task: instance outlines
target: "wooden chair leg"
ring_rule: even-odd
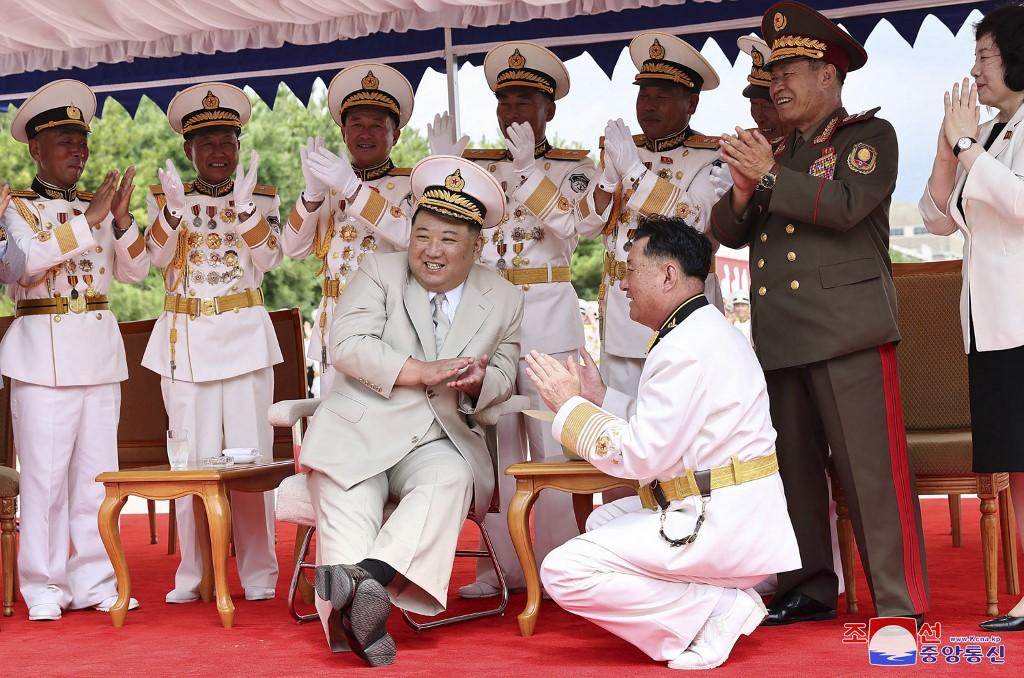
[[[948,499],[952,540],[952,544],[954,548],[961,548],[961,496],[958,494],[949,494]]]
[[[981,501],[981,531],[986,597],[986,615],[992,617],[998,616],[997,583],[998,551],[999,547],[999,528],[997,522],[997,499],[992,493],[978,493]]]
[[[1014,595],[1019,595],[1020,591],[1018,567],[1018,559],[1016,537],[1016,524],[1015,513],[1010,489],[1008,488],[999,493],[999,518],[1002,541],[1004,574],[1007,593]]]
[[[177,530],[176,519],[176,509],[175,500],[171,499],[169,503],[168,524],[167,555],[173,555],[176,551]]]
[[[837,521],[836,525],[845,589],[847,612],[851,614],[859,613],[854,555],[856,547],[848,506],[844,492],[833,477],[832,488],[836,505]]]
[[[296,526],[295,546],[293,560],[293,569],[295,564],[307,554],[301,552],[307,533],[314,528],[310,526],[298,524]],[[314,603],[314,591],[312,586],[306,576],[300,574],[298,581],[297,587],[303,601],[306,605],[310,605]]]
[[[0,570],[2,570],[3,588],[3,616],[12,617],[15,587],[16,558],[15,535],[16,530],[15,519],[17,508],[17,497],[2,497],[0,501]]]
[[[156,501],[148,498],[147,502],[150,536],[150,544],[158,544],[158,539],[156,525]]]

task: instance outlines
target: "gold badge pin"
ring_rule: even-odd
[[[666,51],[657,38],[656,37],[649,49],[649,58],[657,60],[661,60],[665,58]]]
[[[456,169],[454,173],[445,178],[445,187],[450,190],[455,191],[462,191],[465,186],[465,182],[461,175],[461,169]]]
[[[525,66],[526,62],[525,56],[524,58],[517,47],[507,61],[510,68],[521,68]]]
[[[361,83],[363,89],[372,90],[376,90],[379,85],[379,79],[373,75],[372,70],[369,70],[366,75],[362,78]]]
[[[858,142],[852,149],[847,159],[848,167],[852,170],[862,174],[870,174],[877,168],[877,152],[872,146]]]
[[[785,16],[780,12],[776,12],[773,18],[773,26],[776,31],[781,31],[785,28],[787,24],[787,20]]]
[[[753,66],[760,68],[764,66],[764,58],[760,51],[756,49],[751,49],[751,55]]]
[[[220,101],[218,97],[212,93],[212,90],[208,90],[207,94],[202,101],[204,109],[208,110],[218,108],[220,105]]]
[[[81,120],[82,116],[81,110],[77,107],[72,105],[66,108],[66,114],[69,120]]]

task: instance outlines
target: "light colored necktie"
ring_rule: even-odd
[[[436,350],[436,355],[440,355],[443,344],[450,327],[450,321],[447,315],[443,309],[443,305],[447,298],[444,293],[439,293],[434,296],[432,301],[433,309],[432,313]]]

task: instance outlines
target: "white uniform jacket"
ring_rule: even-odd
[[[495,271],[570,269],[573,254],[578,240],[577,205],[587,190],[596,169],[586,150],[554,149],[544,142],[538,146],[538,156],[534,171],[526,178],[514,172],[510,155],[503,149],[468,149],[463,156],[474,161],[489,171],[505,190],[507,201],[507,217],[497,228],[483,232],[486,242],[479,261]],[[520,285],[527,295],[522,326],[522,353],[537,349],[548,354],[577,350],[585,345],[578,296],[570,281]]]
[[[163,208],[165,200],[159,185],[152,186],[148,201],[150,226],[146,234],[146,243],[155,266],[163,267],[168,294],[192,298],[209,299],[260,289],[264,273],[281,263],[279,199],[273,186],[257,185],[252,198],[257,208],[245,222],[239,222],[230,190],[219,198],[199,193],[191,183],[186,183],[186,209],[178,227],[172,229],[166,220]],[[188,313],[165,311],[158,318],[143,358],[143,366],[165,377],[191,382],[206,382],[230,378],[272,366],[284,361],[266,307],[259,304],[219,314],[202,312],[191,318]],[[171,328],[177,330],[174,352],[175,370],[171,369]],[[201,305],[209,311],[213,302]]]
[[[606,353],[625,358],[644,358],[652,334],[650,329],[629,319],[629,302],[619,285],[624,275],[629,243],[635,233],[640,218],[655,215],[681,217],[699,231],[706,232],[711,209],[717,200],[710,178],[711,165],[719,158],[717,137],[708,137],[688,131],[664,140],[650,141],[643,135],[633,135],[640,157],[649,170],[635,188],[618,186],[613,198],[603,212],[598,213],[595,206],[596,181],[579,205],[581,235],[589,237],[603,236],[606,254],[602,282],[599,289],[602,347]],[[715,306],[722,307],[717,279],[712,270],[705,293]]]
[[[968,174],[958,163],[954,188],[947,204],[940,207],[936,205],[926,185],[919,203],[919,209],[925,225],[931,233],[949,235],[959,230],[964,238],[962,267],[963,281],[960,310],[965,350],[969,350],[969,313],[973,318],[976,346],[979,351],[1004,350],[1024,345],[1024,315],[1020,313],[1019,292],[1024,286],[1024,148],[1024,130],[1018,129],[1024,117],[1024,105],[1016,112],[986,153],[979,155]],[[978,143],[985,143],[997,120],[991,120],[981,126]],[[966,219],[957,205],[961,197]]]
[[[626,421],[576,396],[561,407],[553,423],[553,435],[608,475],[638,480],[642,485],[656,479],[666,481],[693,471],[729,466],[734,458],[743,462],[773,453],[776,434],[771,424],[765,380],[755,355],[744,337],[714,307],[706,306],[695,310],[654,346],[646,361],[640,383],[635,416]],[[680,549],[674,565],[694,577],[751,576],[794,569],[800,565],[799,552],[789,517],[781,477],[777,474],[713,490],[707,506],[706,519],[695,542]],[[581,540],[599,533],[602,540],[620,540],[620,544],[637,543],[637,534],[658,535],[660,511],[643,509],[618,518],[594,533],[585,533]],[[676,539],[692,532],[701,507],[700,496],[672,502],[664,530]],[[654,541],[666,549],[673,549],[666,542]],[[620,530],[621,535],[610,535],[608,530]]]
[[[323,349],[330,346],[329,334],[336,303],[366,255],[376,251],[383,253],[408,250],[412,210],[408,168],[397,168],[389,161],[379,168],[356,170],[363,178],[362,186],[351,203],[347,204],[332,190],[315,212],[306,210],[301,194],[292,210],[282,234],[282,247],[285,255],[299,260],[313,255],[321,260],[321,273],[324,277],[323,289],[338,287],[335,296],[323,295],[315,316],[316,323],[309,342],[307,358],[323,362]]]
[[[111,215],[91,229],[84,214],[92,195],[78,192],[71,200],[47,198],[30,191],[17,191],[4,215],[9,242],[24,253],[25,260],[23,274],[7,288],[16,303],[20,300],[51,298],[56,296],[93,298],[93,294],[108,295],[113,278],[128,283],[139,282],[146,277],[151,263],[142,234],[134,224],[119,238],[115,240]],[[128,378],[124,347],[115,316],[110,310],[87,310],[77,313],[27,315],[15,319],[0,345],[0,370],[12,379],[44,386],[76,386],[115,383]]]

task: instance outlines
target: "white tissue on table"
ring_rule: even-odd
[[[222,451],[223,456],[230,458],[235,462],[254,461],[259,458],[259,450],[256,448],[227,448]]]

